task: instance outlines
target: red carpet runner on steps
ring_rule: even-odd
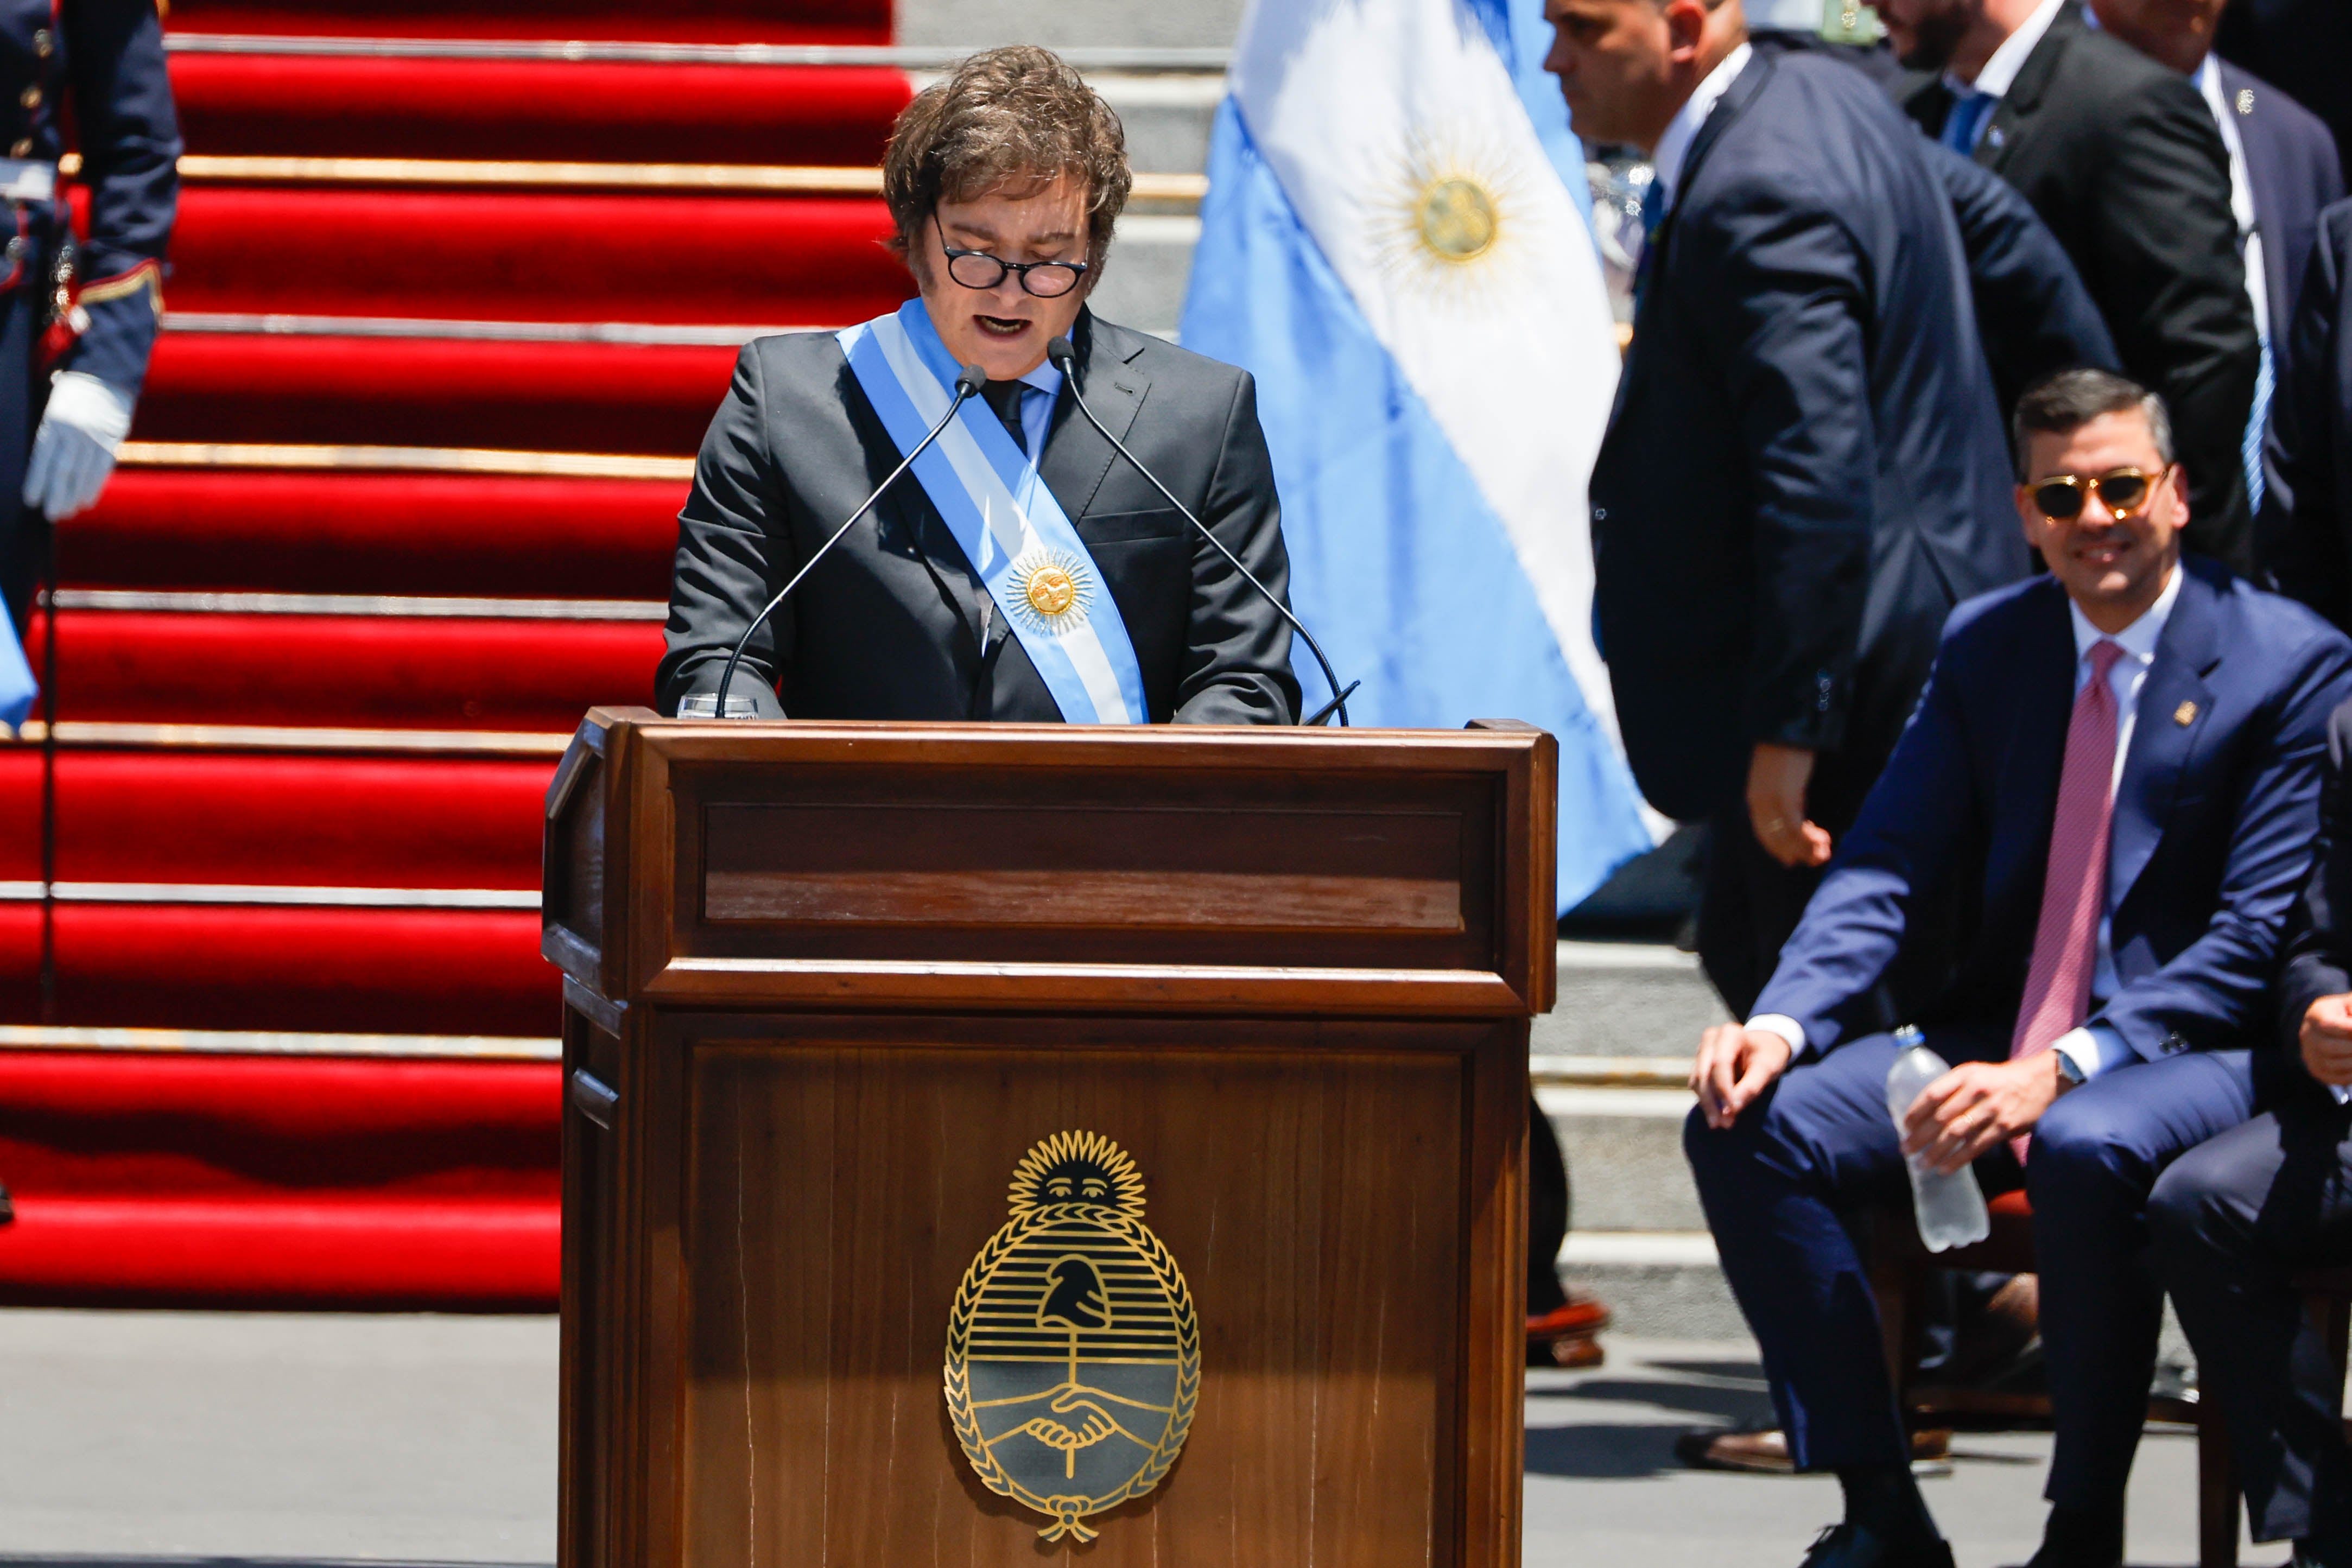
[[[61,595],[33,633],[37,665],[54,617],[59,669],[52,997],[44,1001],[40,749],[0,745],[0,1161],[17,1221],[0,1229],[0,1302],[545,1311],[557,1282],[558,977],[538,956],[541,797],[564,737],[588,705],[648,701],[675,519],[689,460],[744,338],[775,327],[838,325],[889,307],[904,292],[871,171],[909,84],[896,69],[713,60],[709,45],[887,44],[890,16],[877,0],[686,0],[651,11],[602,0],[342,0],[336,5],[175,0],[167,26],[189,155],[163,338],[124,463],[100,507],[63,532]],[[689,47],[661,49],[541,47],[568,39]]]

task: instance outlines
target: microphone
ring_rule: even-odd
[[[982,392],[989,378],[979,364],[962,366],[958,376],[950,406],[919,444],[819,548],[775,596],[751,619],[730,655],[714,702],[715,716],[726,717],[733,677],[749,641],[793,591],[813,569],[929,446],[956,416],[964,402]]]
[[[1311,717],[1301,721],[1301,727],[1321,726],[1336,710],[1341,727],[1349,727],[1346,700],[1361,684],[1359,680],[1342,690],[1331,666],[1311,633],[1276,595],[1273,594],[1198,517],[1101,423],[1084,398],[1077,381],[1076,351],[1067,337],[1057,337],[1048,344],[1047,358],[1070,385],[1073,401],[1087,421],[1137,472],[1149,481],[1288,623],[1307,644],[1334,696]]]

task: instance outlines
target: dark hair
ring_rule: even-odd
[[[1040,186],[1067,173],[1085,189],[1088,213],[1087,260],[1097,272],[1132,183],[1121,122],[1104,99],[1053,52],[1032,45],[990,49],[966,58],[944,79],[918,93],[895,121],[884,159],[883,193],[898,229],[889,247],[904,258],[915,246],[940,201],[966,201],[1009,183]]]
[[[2014,455],[2020,482],[2027,481],[2030,439],[2035,434],[2066,435],[2105,414],[2138,411],[2145,417],[2153,443],[2166,466],[2177,461],[2168,407],[2159,394],[2121,375],[2095,369],[2080,368],[2058,371],[2034,383],[2019,400],[2012,420]]]

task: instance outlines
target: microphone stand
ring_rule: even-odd
[[[976,364],[963,367],[958,376],[950,406],[919,443],[810,558],[776,595],[752,618],[731,652],[722,674],[714,705],[714,716],[726,718],[733,678],[750,640],[823,558],[936,440],[971,398],[980,394],[988,381],[984,370]]]
[[[1333,670],[1316,640],[1291,611],[1147,467],[1101,422],[1083,397],[1076,373],[1076,356],[1068,338],[1056,338],[1048,345],[1047,356],[1070,386],[1073,401],[1087,421],[1139,474],[1142,476],[1275,608],[1307,644],[1334,697],[1310,718],[1301,721],[1301,727],[1320,726],[1336,711],[1342,728],[1350,726],[1345,699],[1360,686],[1360,681],[1349,684],[1343,691]]]

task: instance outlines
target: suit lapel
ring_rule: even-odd
[[[2037,803],[2038,831],[2032,841],[2042,846],[2029,867],[2037,885],[2045,865],[2073,704],[2076,655],[2066,596],[2053,579],[2036,587],[2042,604],[2021,645],[2016,692],[2017,723],[2008,758],[2008,777],[2002,780],[2001,798]]]
[[[1091,410],[1113,435],[1124,442],[1150,388],[1151,379],[1134,362],[1145,345],[1137,335],[1098,321],[1088,310],[1082,313],[1073,344],[1077,353],[1078,382]],[[1074,524],[1090,506],[1117,454],[1076,408],[1069,388],[1058,400],[1039,466],[1039,476]]]
[[[2184,566],[2180,593],[2165,627],[2137,702],[2133,737],[2116,794],[2110,843],[2109,909],[2117,909],[2150,861],[2170,817],[2179,785],[2212,712],[2211,692],[2206,678],[2222,656],[2215,632],[2216,610],[2212,588]]]
[[[1678,184],[1672,193],[1672,205],[1649,242],[1655,253],[1648,267],[1649,292],[1654,293],[1668,259],[1668,250],[1678,216],[1687,206],[1698,175],[1706,160],[1738,117],[1761,90],[1774,65],[1773,50],[1759,48],[1722,95],[1695,137],[1679,172]]]
[[[2009,162],[2019,138],[2018,129],[2033,115],[2056,78],[2060,64],[2074,36],[2083,28],[2077,0],[2070,0],[2053,19],[2048,29],[2029,54],[2001,100],[1997,104],[1973,153],[1975,160],[1984,166],[2000,172]]]
[[[2282,160],[2273,136],[2273,124],[2266,110],[2267,93],[2254,90],[2253,79],[2225,62],[2221,68],[2224,101],[2238,131],[2255,215],[2255,227],[2262,239],[2269,320],[2273,338],[2290,329],[2294,301],[2286,294],[2286,281],[2292,263],[2287,235],[2279,227],[2279,215],[2287,212],[2292,203],[2281,185]],[[2241,91],[2252,91],[2251,113],[2238,113],[2236,106]]]

